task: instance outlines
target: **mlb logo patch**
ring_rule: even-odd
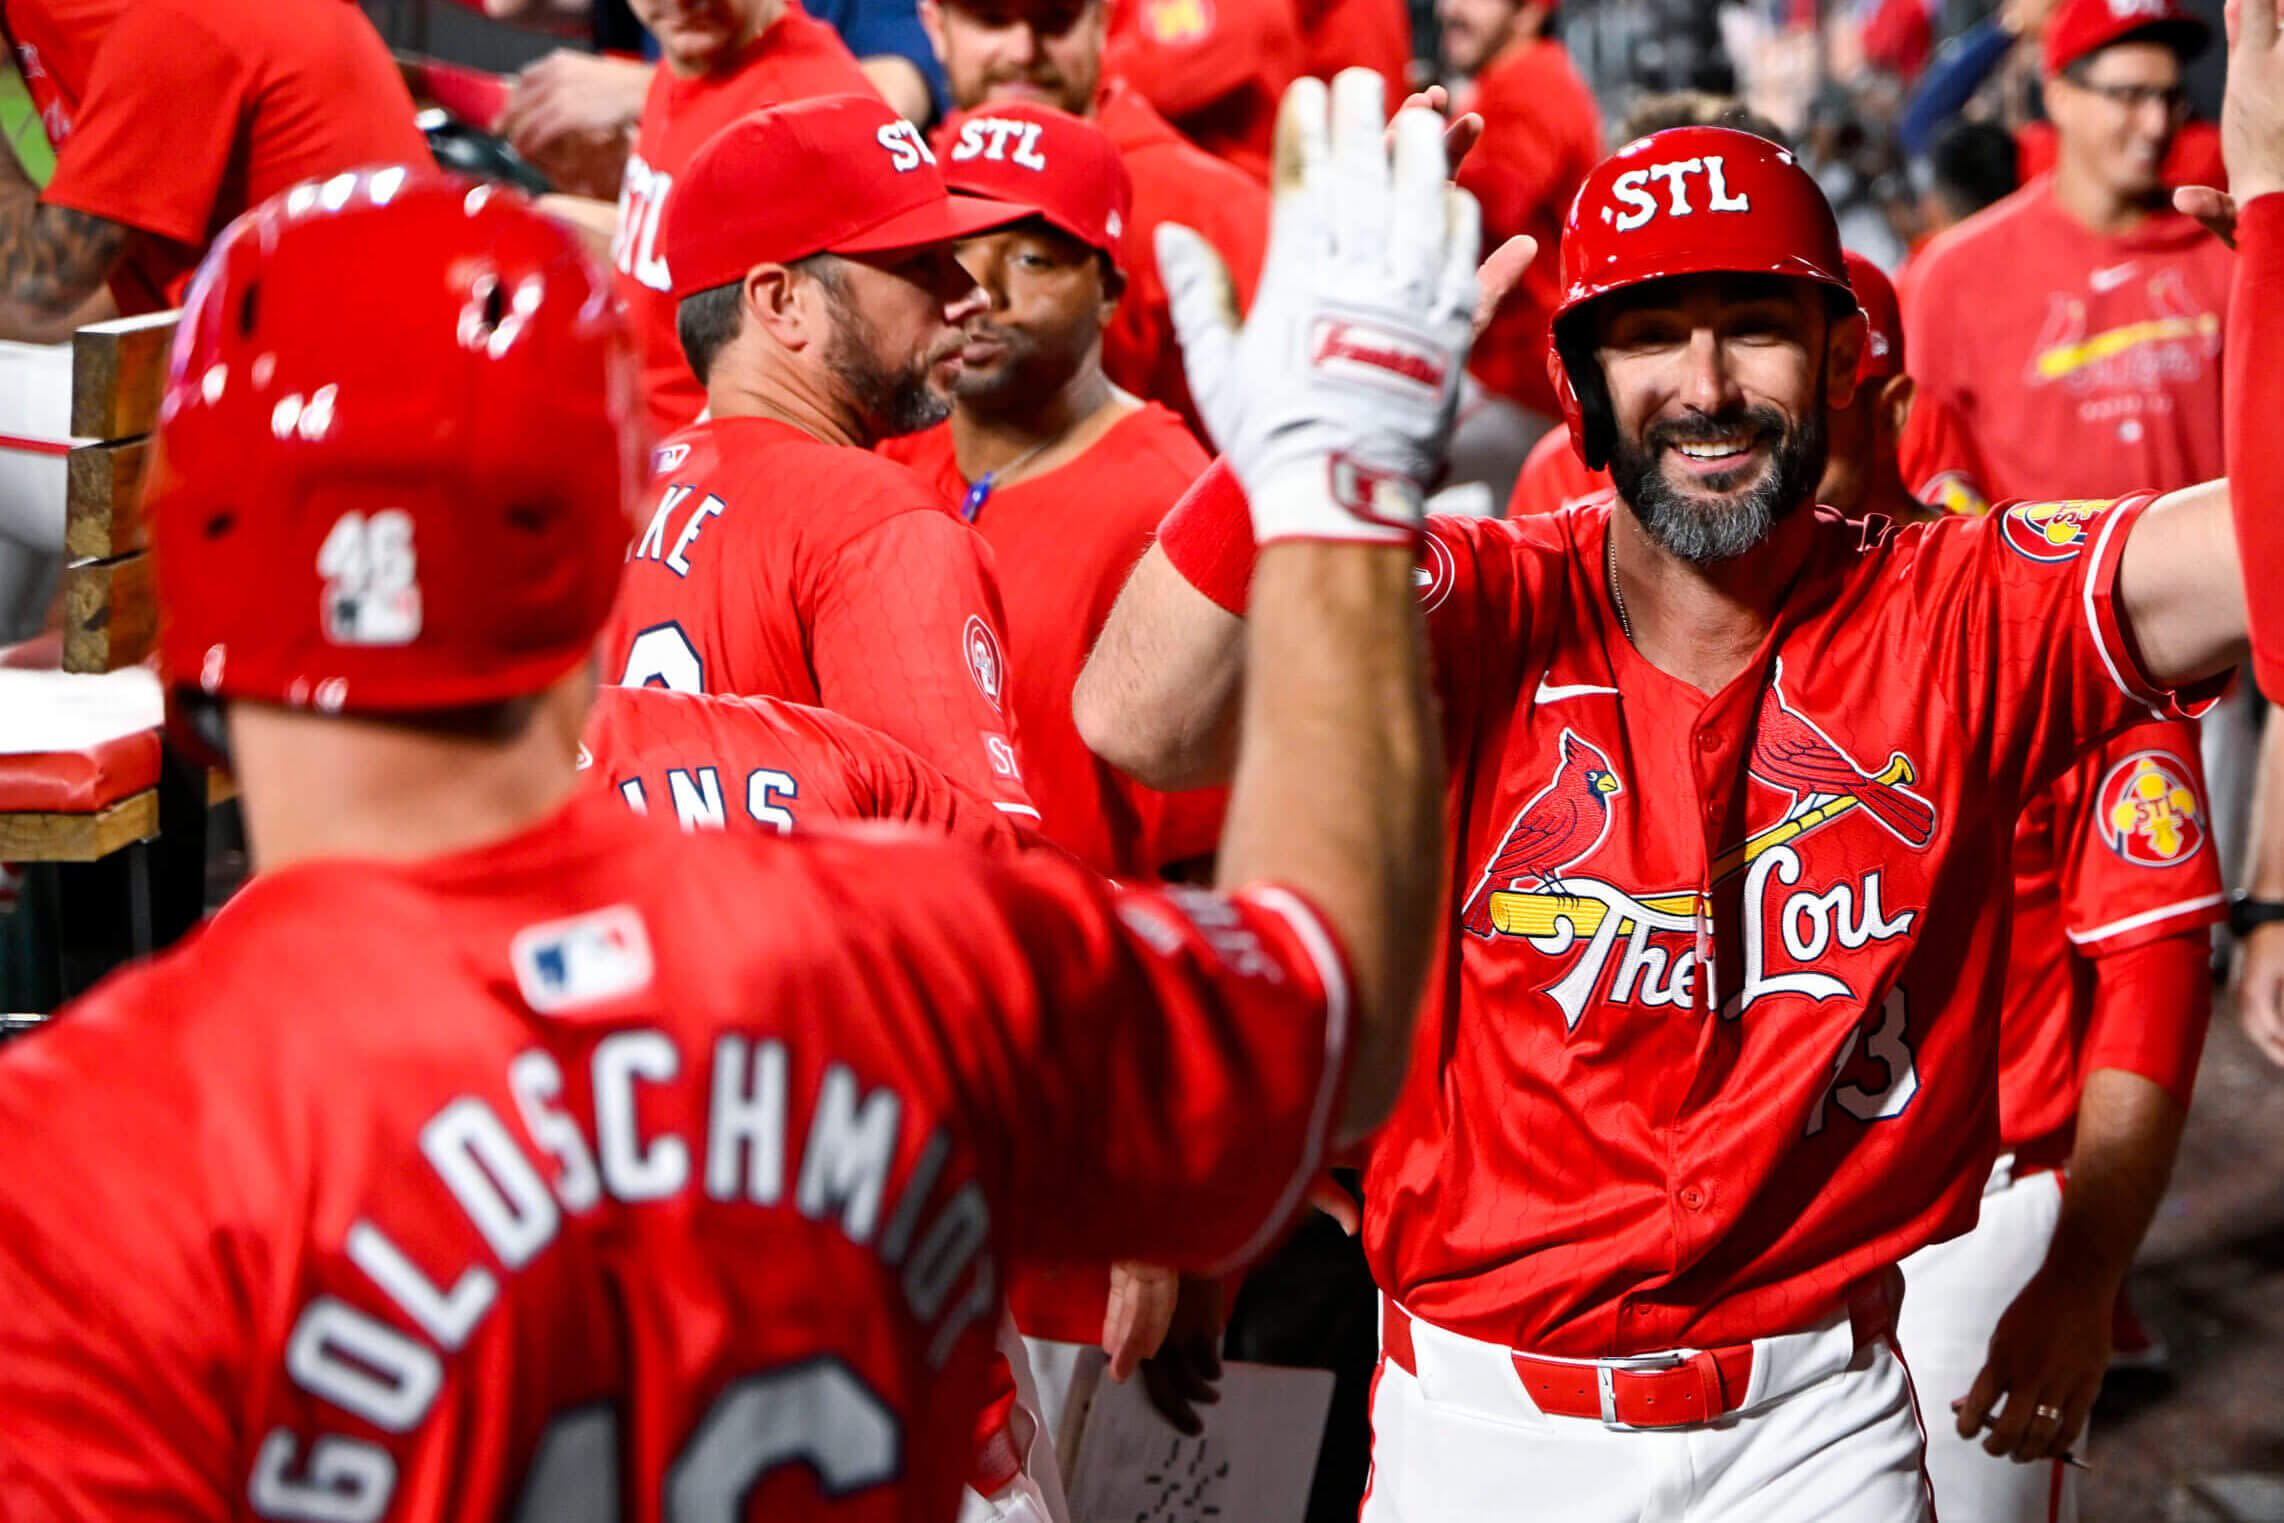
[[[618,905],[573,918],[525,927],[511,941],[510,959],[525,1001],[537,1013],[549,1014],[627,997],[650,986],[655,967],[644,923],[632,906]]]

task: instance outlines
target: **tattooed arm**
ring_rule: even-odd
[[[0,338],[39,343],[63,342],[79,326],[116,315],[105,279],[135,234],[129,228],[100,217],[40,202],[37,190],[11,154],[0,151]]]

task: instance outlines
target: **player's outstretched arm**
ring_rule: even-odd
[[[2119,574],[2127,610],[2151,676],[2166,683],[2204,675],[2241,658],[2248,638],[2261,684],[2272,692],[2284,677],[2284,558],[2284,516],[2273,507],[2284,492],[2284,436],[2273,423],[2284,400],[2284,195],[2284,73],[2284,33],[2279,29],[2277,0],[2244,0],[2231,9],[2228,79],[2222,114],[2222,142],[2236,217],[2237,262],[2224,341],[2227,485],[2209,484],[2160,503],[2138,523]]]
[[[1219,866],[1224,887],[1275,883],[1310,900],[1345,949],[1356,996],[1341,1132],[1352,1137],[1385,1117],[1399,1086],[1434,920],[1440,867],[1441,746],[1430,713],[1422,626],[1411,584],[1425,486],[1447,438],[1475,300],[1473,200],[1444,185],[1441,120],[1429,111],[1400,112],[1388,150],[1378,76],[1349,69],[1326,88],[1307,79],[1293,85],[1280,118],[1274,223],[1260,291],[1241,335],[1228,302],[1175,304],[1194,396],[1246,492],[1259,551],[1245,631],[1242,740]],[[1158,254],[1171,288],[1227,288],[1210,249],[1184,229],[1162,230]]]

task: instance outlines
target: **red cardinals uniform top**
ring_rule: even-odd
[[[611,257],[618,273],[618,292],[641,355],[643,395],[652,438],[661,439],[691,423],[706,406],[705,394],[689,368],[676,334],[669,248],[665,246],[666,210],[676,179],[707,140],[730,122],[771,105],[812,97],[846,94],[878,95],[835,30],[807,15],[797,0],[789,0],[780,18],[732,58],[701,77],[684,78],[662,64],[654,72],[623,180]]]
[[[1834,1309],[1852,1283],[1969,1224],[1997,1144],[1996,1023],[2009,917],[1993,900],[2023,803],[2088,745],[2173,702],[2139,672],[2113,602],[2117,565],[2144,496],[2118,504],[2022,504],[1993,517],[1874,529],[1818,510],[1813,549],[1757,658],[1730,686],[1710,697],[1650,666],[1620,632],[1603,573],[1609,506],[1501,522],[1430,518],[1422,580],[1453,781],[1452,950],[1431,982],[1409,1084],[1369,1161],[1365,1243],[1378,1283],[1420,1318],[1481,1339],[1573,1358],[1716,1345],[1797,1329]],[[1215,471],[1173,517],[1241,515]],[[1161,536],[1177,563],[1209,539],[1170,521]],[[1201,566],[1201,591],[1228,584]]]
[[[128,315],[178,306],[204,248],[227,223],[253,205],[302,181],[376,164],[429,165],[432,157],[414,122],[414,106],[382,40],[358,6],[322,0],[7,0],[4,26],[57,156],[55,173],[41,198],[142,232],[110,280],[118,305]]]
[[[1053,471],[994,489],[973,521],[992,550],[1006,608],[1011,670],[1010,702],[1020,719],[1026,784],[1043,817],[1042,833],[1098,870],[1116,876],[1150,876],[1166,865],[1210,853],[1217,843],[1224,795],[1220,789],[1170,795],[1141,787],[1089,752],[1072,720],[1072,690],[1117,595],[1167,511],[1208,462],[1180,420],[1162,407],[1147,405],[1115,423],[1084,455]],[[966,495],[947,424],[885,445],[882,451],[906,462],[954,504]]]
[[[2067,1160],[2082,1077],[2097,1068],[2121,1068],[2160,1083],[2186,1106],[2205,1027],[2205,1013],[2160,1002],[2147,1008],[2095,1010],[2091,987],[2093,962],[2169,936],[2194,935],[2225,918],[2225,903],[2194,725],[2169,719],[2137,725],[2081,758],[2026,809],[2016,833],[2013,863],[2015,908],[2002,1031],[2000,1086],[2001,1142],[2025,1165],[2059,1165]]]
[[[1001,863],[942,846],[682,836],[591,795],[517,837],[424,864],[308,863],[259,878],[182,948],[112,981],[0,1058],[0,1125],[46,1160],[0,1181],[0,1485],[13,1520],[260,1515],[442,1519],[560,1516],[580,1496],[624,1498],[629,1518],[746,1517],[903,1520],[951,1516],[992,1345],[1001,1255],[1054,1245],[1202,1263],[1244,1252],[1299,1199],[1333,1113],[1340,1051],[1339,969],[1321,925],[1289,895],[1121,892],[1068,863]]]
[[[2284,327],[2275,320],[2284,298],[2284,198],[2268,195],[2253,198],[2241,208],[2227,355],[2227,451],[2232,510],[2242,563],[2250,568],[2284,565],[2284,517],[2273,509],[2284,489],[2284,431],[2274,424],[2284,413]],[[2253,576],[2247,582],[2254,673],[2263,694],[2284,694],[2284,600],[2274,596],[2274,576]]]
[[[1910,264],[1900,284],[1913,369],[1924,401],[1954,409],[1979,459],[1980,485],[1992,500],[2055,491],[2093,498],[2145,487],[2173,488],[2222,475],[2220,348],[2232,255],[2192,220],[2167,209],[2123,236],[2100,237],[2071,220],[2055,200],[2051,177],[2042,177],[1940,236]]]
[[[875,820],[910,824],[987,851],[1020,851],[1024,839],[1001,811],[968,794],[898,741],[833,712],[774,699],[675,693],[644,688],[599,688],[583,737],[581,766],[637,814],[669,814],[686,829],[766,830],[781,834],[827,821]]]
[[[1104,77],[1125,80],[1205,152],[1238,168],[1259,185],[1267,182],[1277,110],[1286,86],[1302,72],[1304,50],[1292,0],[1112,0],[1102,62]]]
[[[1561,294],[1561,264],[1554,256],[1570,204],[1582,180],[1604,155],[1598,108],[1560,41],[1544,38],[1509,47],[1483,68],[1462,108],[1482,114],[1484,134],[1461,168],[1457,181],[1481,202],[1485,251],[1520,233],[1535,236],[1541,249],[1475,345],[1468,369],[1485,387],[1547,417],[1560,416],[1547,369],[1549,320]]]
[[[1133,183],[1133,200],[1120,261],[1129,281],[1103,337],[1103,367],[1113,381],[1132,393],[1161,403],[1179,413],[1202,440],[1205,436],[1190,395],[1155,251],[1155,228],[1172,220],[1199,232],[1221,257],[1230,274],[1241,308],[1249,307],[1266,250],[1270,198],[1264,186],[1209,155],[1181,135],[1132,87],[1113,79],[1099,98],[1094,121],[1117,146]]]
[[[1035,817],[1015,760],[1015,717],[1005,709],[1004,622],[986,547],[907,469],[863,450],[824,444],[788,424],[747,417],[711,420],[687,430],[657,452],[650,512],[629,557],[619,601],[600,643],[605,679],[678,691],[770,696],[833,709],[907,743],[958,783],[1009,812]]]

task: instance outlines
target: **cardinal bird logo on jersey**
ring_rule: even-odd
[[[1838,798],[1852,798],[1889,833],[1914,849],[1923,849],[1932,841],[1937,819],[1932,805],[1902,785],[1916,778],[1910,761],[1899,752],[1891,754],[1887,766],[1875,775],[1862,767],[1819,728],[1787,703],[1782,689],[1783,669],[1781,660],[1775,666],[1768,703],[1764,703],[1748,769],[1752,776],[1771,788],[1793,794],[1786,820],[1802,817]]]
[[[1491,896],[1528,882],[1543,892],[1564,893],[1561,873],[1588,857],[1602,841],[1610,825],[1609,798],[1624,791],[1602,751],[1566,728],[1560,741],[1560,766],[1549,784],[1525,804],[1510,827],[1500,849],[1469,898],[1462,915],[1462,926],[1471,934],[1488,939],[1494,935]]]
[[[2171,867],[2186,861],[2200,850],[2206,836],[2201,802],[2176,758],[2161,750],[2138,752],[2117,764],[2104,779],[2100,794],[2102,811],[2099,822],[2104,840],[2116,855],[2135,866],[2151,868]]]

